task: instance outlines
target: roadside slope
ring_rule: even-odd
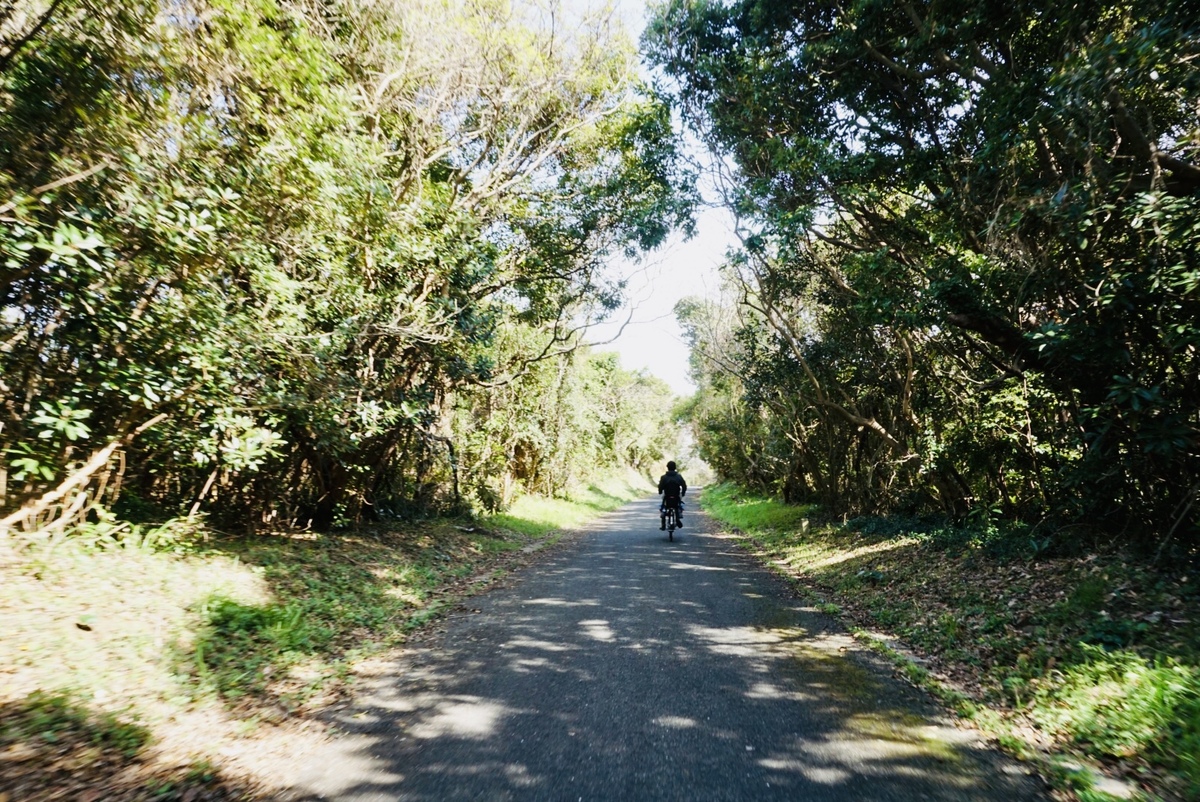
[[[1200,580],[1189,566],[1154,566],[1117,552],[1037,558],[992,548],[969,530],[923,530],[898,519],[870,519],[852,527],[820,525],[807,519],[809,510],[758,497],[725,485],[710,489],[706,505],[759,561],[791,580],[812,603],[846,620],[864,642],[885,652],[902,645],[921,662],[891,652],[904,671],[1001,742],[1009,751],[1033,761],[1062,790],[1094,801],[1142,793],[1146,798],[1193,799],[1200,790]]]

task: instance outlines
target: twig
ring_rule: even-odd
[[[31,190],[30,195],[38,195],[53,190],[62,186],[84,180],[89,177],[111,166],[112,162],[107,159],[81,172],[61,178]],[[17,205],[15,201],[10,201],[0,206],[0,214],[6,213],[14,209]]]

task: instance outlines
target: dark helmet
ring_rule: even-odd
[[[673,461],[669,461],[667,464],[667,470],[672,471],[676,470],[676,463]]]

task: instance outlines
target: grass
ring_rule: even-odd
[[[36,691],[28,696],[21,705],[8,710],[0,727],[0,744],[39,742],[58,745],[72,735],[79,735],[95,746],[112,748],[129,758],[135,755],[149,742],[149,733],[146,728],[110,712],[96,712],[89,709],[86,703],[63,691],[52,693]]]
[[[248,597],[211,592],[193,606],[195,627],[189,638],[175,645],[174,667],[194,696],[213,694],[230,704],[249,696],[252,703],[266,697],[285,710],[318,706],[335,694],[357,660],[402,643],[410,630],[430,619],[455,593],[468,589],[471,579],[487,581],[486,571],[495,558],[519,546],[505,534],[488,529],[447,522],[435,522],[419,527],[382,529],[346,535],[305,538],[259,537],[223,544],[226,554],[258,577],[267,590],[265,596]]]
[[[788,532],[801,527],[813,511],[812,507],[786,505],[767,499],[741,493],[733,484],[719,484],[706,487],[702,498],[705,508],[716,515],[725,523],[743,530]]]
[[[1085,661],[1067,668],[1055,684],[1040,688],[1030,707],[1030,715],[1045,730],[1071,739],[1089,753],[1099,757],[1142,756],[1152,762],[1178,771],[1193,782],[1192,792],[1200,792],[1200,668],[1165,656],[1151,660],[1128,650],[1107,651],[1090,645]]]
[[[1055,558],[1003,543],[993,531],[986,538],[930,521],[871,519],[840,526],[803,526],[811,510],[745,495],[729,485],[705,489],[704,506],[717,518],[741,530],[744,543],[777,570],[799,581],[822,610],[849,618],[873,647],[890,653],[902,671],[987,730],[1013,751],[1028,756],[1089,756],[1142,788],[1174,798],[1200,799],[1200,578],[1192,568],[1159,569],[1118,554]],[[1047,772],[1080,799],[1105,798],[1079,770]],[[866,633],[869,629],[897,636],[928,659],[933,671],[907,660]]]
[[[75,538],[5,544],[7,557],[0,564],[0,616],[5,623],[0,645],[0,757],[5,743],[41,743],[30,757],[17,763],[0,759],[0,788],[19,788],[18,799],[50,796],[88,778],[112,799],[133,798],[154,784],[166,799],[181,797],[190,786],[220,784],[234,798],[246,791],[257,752],[300,754],[320,739],[311,729],[291,725],[299,714],[320,709],[341,697],[360,664],[399,645],[465,596],[484,588],[570,529],[649,491],[633,477],[618,477],[590,488],[573,499],[522,498],[507,513],[480,520],[432,520],[420,524],[384,525],[329,535],[287,532],[244,538],[220,537],[177,522],[161,531],[91,527]],[[65,758],[47,746],[57,733],[73,744],[68,774],[54,770]],[[244,751],[239,778],[228,773],[230,751]]]
[[[171,765],[148,766],[143,757],[152,736],[147,728],[122,716],[94,710],[94,701],[70,692],[45,693],[37,691],[19,703],[0,703],[0,798],[16,800],[61,798],[78,799],[119,798],[120,785],[134,783],[139,787],[139,798],[173,802],[197,798],[197,792],[203,791],[205,800],[240,800],[249,798],[252,789],[234,781],[226,781],[211,765],[201,761]]]
[[[580,491],[571,498],[550,498],[542,496],[528,495],[518,498],[507,512],[491,516],[488,520],[491,524],[531,536],[540,537],[555,531],[580,527],[599,514],[617,509],[632,500],[647,495],[650,491],[649,484],[634,474],[624,474],[607,479]]]

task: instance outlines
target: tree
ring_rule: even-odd
[[[68,523],[107,503],[128,515],[209,514],[228,527],[282,520],[324,526],[393,510],[455,503],[453,401],[474,387],[504,386],[539,364],[571,359],[579,327],[617,304],[620,290],[601,273],[606,254],[650,248],[688,214],[688,199],[672,191],[678,169],[667,108],[637,80],[632,45],[603,13],[569,21],[556,4],[437,2],[300,3],[284,0],[34,6],[7,18],[0,50],[0,132],[5,228],[0,237],[0,364],[5,400],[0,439],[8,474],[0,500],[7,524]],[[498,335],[517,326],[537,332],[512,350],[500,346]]]
[[[949,511],[1002,509],[1010,515],[1109,522],[1135,539],[1153,543],[1164,535],[1196,537],[1200,426],[1195,238],[1197,115],[1196,21],[1183,3],[1126,2],[1110,7],[972,3],[949,6],[925,2],[715,2],[680,0],[662,4],[646,38],[651,58],[675,84],[674,103],[725,169],[728,202],[743,220],[743,247],[735,265],[749,303],[774,336],[775,385],[792,375],[803,397],[829,415],[819,428],[851,428],[872,438],[855,456],[871,490],[842,498],[848,508],[937,505]]]

